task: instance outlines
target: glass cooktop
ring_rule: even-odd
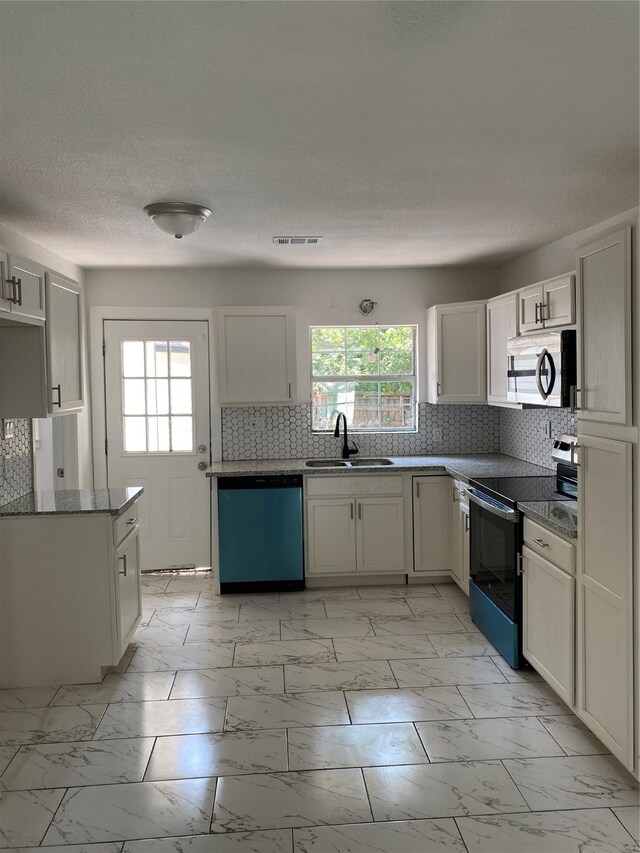
[[[482,478],[470,480],[470,485],[498,500],[512,507],[516,506],[519,501],[537,501],[570,500],[570,497],[557,491],[558,483],[556,476],[533,476],[531,477],[514,477]]]

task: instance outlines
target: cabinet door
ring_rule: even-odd
[[[400,497],[367,497],[356,500],[357,510],[356,528],[357,546],[357,571],[361,573],[376,572],[391,572],[406,571],[405,562],[404,533],[404,499]]]
[[[456,582],[460,583],[462,578],[462,561],[463,557],[462,546],[462,523],[460,505],[460,498],[459,491],[455,482],[451,482],[450,525],[451,547],[451,570],[453,577]]]
[[[414,572],[429,572],[438,575],[451,573],[451,542],[450,529],[451,519],[450,506],[452,499],[450,488],[451,480],[448,476],[427,476],[413,478],[414,551]]]
[[[632,346],[631,309],[631,228],[626,227],[584,246],[578,251],[577,266],[578,279],[579,393],[578,401],[580,408],[579,419],[627,425],[631,425],[631,390],[632,386],[631,363]]]
[[[486,401],[486,302],[469,302],[436,307],[436,402],[443,403],[465,402],[470,403],[482,403]]]
[[[80,293],[79,285],[53,274],[47,274],[46,279],[47,311],[47,320],[46,324],[48,349],[50,409],[53,413],[81,409],[83,404],[82,371],[82,350],[81,339],[82,331]]]
[[[220,393],[222,403],[259,403],[292,402],[295,398],[295,320],[293,308],[226,308],[218,310]]]
[[[633,729],[635,716],[633,681],[633,647],[632,447],[630,443],[581,435],[578,493],[579,528],[577,586],[577,713],[620,761],[631,770],[633,766]]]
[[[507,352],[507,340],[511,337],[515,337],[518,333],[519,294],[515,292],[487,301],[487,402],[492,403],[507,403],[507,369],[508,365]]]
[[[461,505],[460,509],[462,533],[462,568],[460,585],[465,594],[469,595],[470,563],[470,517],[468,504],[466,505]]]
[[[8,274],[8,257],[6,253],[0,251],[0,313],[11,311],[11,303],[10,298],[12,294],[11,291],[11,285],[7,282]]]
[[[356,545],[355,500],[343,498],[327,498],[319,499],[313,498],[307,500],[307,559],[306,574],[310,576],[314,575],[344,573],[356,573]]]
[[[525,331],[538,330],[542,328],[542,321],[539,307],[543,300],[542,286],[538,283],[519,290],[519,327],[521,332]]]
[[[139,528],[137,525],[118,546],[115,553],[116,559],[116,602],[118,650],[119,657],[123,654],[139,622],[141,611],[140,576],[139,543]]]
[[[523,553],[523,655],[556,691],[567,704],[574,707],[575,636],[575,582],[572,577],[526,547]]]
[[[549,280],[543,283],[543,298],[542,315],[544,319],[544,327],[548,328],[571,325],[575,324],[575,275],[567,274]]]
[[[9,255],[9,278],[14,281],[13,290],[15,300],[12,304],[12,313],[19,316],[41,320],[45,320],[45,271],[43,267],[29,260]]]

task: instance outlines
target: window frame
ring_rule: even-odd
[[[372,429],[366,429],[354,427],[349,423],[349,433],[367,435],[388,435],[393,434],[410,435],[419,432],[418,416],[419,408],[418,341],[419,325],[415,323],[384,323],[368,324],[315,324],[309,326],[309,341],[308,345],[310,386],[309,391],[311,410],[311,434],[324,435],[333,434],[333,426],[322,430],[313,426],[313,387],[315,382],[338,382],[342,383],[375,382],[412,382],[414,390],[413,398],[414,414],[414,426],[410,428],[395,428],[385,429],[379,426]],[[319,377],[315,376],[313,370],[313,332],[317,329],[331,329],[364,330],[378,327],[382,330],[404,328],[409,328],[413,330],[413,374],[378,374],[325,376]]]

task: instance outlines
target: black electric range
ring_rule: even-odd
[[[523,542],[523,519],[518,507],[519,502],[542,501],[575,500],[577,495],[577,478],[575,466],[558,463],[556,476],[481,478],[470,480],[466,490],[470,503],[470,611],[474,622],[514,669],[528,666],[522,655],[522,594],[521,561]]]

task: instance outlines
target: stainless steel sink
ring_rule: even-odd
[[[333,459],[311,460],[306,461],[306,466],[312,468],[354,467],[380,467],[394,464],[391,460],[383,458],[364,458],[360,459],[352,459],[348,461],[340,459]]]

